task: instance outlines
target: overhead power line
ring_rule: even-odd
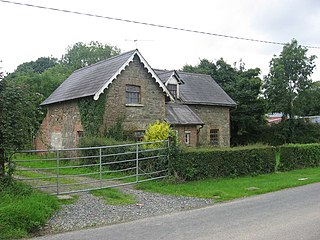
[[[148,26],[168,29],[181,31],[194,33],[214,36],[219,37],[241,40],[255,42],[270,44],[279,45],[285,45],[288,43],[274,41],[262,40],[250,38],[235,36],[223,34],[214,33],[202,31],[183,28],[169,26],[151,23],[132,20],[120,18],[106,16],[95,14],[76,11],[64,9],[62,9],[31,4],[11,1],[5,0],[0,0],[0,2],[11,4],[41,9],[61,12],[74,14],[86,16],[111,20],[131,23],[136,24],[144,25]],[[320,49],[320,46],[301,45],[304,47],[309,48]]]

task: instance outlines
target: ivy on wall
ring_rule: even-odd
[[[88,136],[100,136],[103,131],[100,131],[100,129],[103,124],[103,119],[105,111],[105,110],[106,93],[104,93],[100,95],[98,100],[96,101],[91,97],[87,97],[79,99],[78,103],[80,114],[80,116],[81,122],[85,130],[85,135]]]

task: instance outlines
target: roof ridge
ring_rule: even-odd
[[[134,52],[138,50],[139,49],[135,49],[133,50],[132,50],[122,53],[118,55],[113,56],[111,57],[97,62],[81,68],[74,70],[73,73],[83,70],[96,65],[99,65],[106,62],[116,58],[119,57],[120,57],[131,52]]]
[[[180,73],[184,74],[197,75],[208,76],[212,77],[212,76],[208,74],[198,73],[189,72],[181,71],[177,70],[178,75]]]

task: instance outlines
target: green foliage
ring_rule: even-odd
[[[102,160],[104,162],[108,162],[115,161],[113,162],[129,159],[134,159],[135,155],[135,146],[125,147],[124,145],[119,147],[115,147],[105,148],[101,150],[102,155],[112,155],[110,156],[104,156]],[[88,137],[83,137],[80,141],[78,146],[81,148],[95,147],[106,146],[111,146],[127,144],[131,142],[120,141],[110,138],[91,136],[86,136]],[[100,159],[99,158],[99,149],[84,149],[86,150],[81,150],[80,154],[85,157],[92,156],[96,157],[87,158],[83,160],[83,164],[92,164],[99,163]],[[130,167],[133,165],[130,163],[126,163],[121,165],[115,164],[110,165],[110,169],[114,169],[123,168],[127,166]],[[115,156],[112,154],[122,153],[127,152],[125,151],[134,152],[130,154],[126,154]]]
[[[258,148],[242,148],[221,150],[219,149],[192,149],[181,153],[172,164],[176,175],[181,179],[186,180],[194,180],[208,178],[233,177],[261,174],[274,172],[275,168],[275,155],[274,148],[270,147],[260,147]]]
[[[117,47],[106,44],[103,44],[96,41],[92,41],[88,44],[80,42],[68,47],[67,52],[61,59],[62,64],[69,66],[73,70],[75,70],[95,63],[117,55],[121,52]]]
[[[170,127],[170,124],[163,122],[156,121],[155,123],[149,124],[144,136],[144,140],[145,142],[149,142],[165,140],[169,139],[169,137],[173,135],[173,132]]]
[[[284,145],[280,147],[280,161],[279,170],[284,171],[312,167],[319,167],[320,165],[320,144],[292,144],[288,145]]]
[[[55,198],[33,190],[28,186],[22,183],[17,182],[13,182],[8,185],[0,180],[0,203],[1,201],[0,210],[0,239],[14,239],[28,236],[31,233],[38,231],[46,222],[53,213],[59,207],[57,199]]]
[[[85,135],[88,136],[101,136],[103,131],[101,131],[101,128],[103,124],[103,119],[105,111],[105,109],[106,93],[100,95],[98,100],[94,101],[92,97],[90,97],[82,98],[78,100],[78,104],[80,113],[81,122],[85,130]]]
[[[259,76],[260,72],[259,68],[245,70],[244,63],[240,62],[240,67],[232,66],[227,63],[221,58],[215,63],[203,58],[198,65],[194,67],[189,65],[184,66],[183,70],[185,71],[198,73],[209,74],[231,97],[234,101],[238,104],[236,108],[231,110],[231,145],[244,145],[255,142],[261,132],[259,127],[265,125],[264,115],[266,111],[266,102],[260,97],[262,93],[261,90],[262,82]]]
[[[10,151],[32,145],[33,139],[40,124],[40,120],[42,113],[38,105],[40,101],[39,95],[33,95],[26,87],[7,80],[2,80],[0,83],[0,177],[5,176],[5,162],[6,162]]]
[[[30,93],[28,89],[23,86],[14,83],[9,81],[4,80],[0,82],[0,148],[9,149],[15,149],[23,147],[30,143],[33,139],[37,128],[40,124],[37,117],[42,114],[42,113],[38,107],[39,102],[39,98],[31,93]]]
[[[113,126],[109,127],[106,131],[106,134],[105,134],[107,138],[111,138],[116,140],[119,141],[123,141],[129,139],[129,137],[126,133],[124,129],[123,122],[124,124],[125,117],[123,116],[121,116],[117,118],[116,121]]]
[[[319,82],[312,82],[311,85],[310,89],[306,89],[305,91],[301,92],[295,101],[295,105],[297,113],[300,116],[311,116],[320,115],[320,103],[319,105],[320,99],[320,87]]]
[[[26,62],[19,65],[15,71],[14,71],[13,75],[23,75],[30,72],[37,73],[41,74],[42,73],[46,70],[58,64],[58,62],[56,58],[46,57],[41,57],[34,61]]]
[[[282,51],[278,57],[275,56],[270,63],[270,71],[265,80],[265,95],[268,100],[270,110],[273,112],[282,112],[291,119],[298,113],[298,111],[295,105],[295,101],[299,95],[300,95],[305,91],[310,88],[312,81],[310,77],[315,67],[314,61],[316,57],[313,55],[307,58],[307,49],[298,44],[297,40],[293,39],[292,41],[284,46]]]
[[[308,122],[302,119],[294,119],[290,121],[283,121],[277,124],[273,124],[270,126],[264,126],[262,129],[262,133],[258,141],[270,145],[277,146],[288,143],[302,143],[300,144],[309,143],[315,143],[320,142],[320,124],[316,124]]]

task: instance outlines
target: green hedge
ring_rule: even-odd
[[[280,159],[279,170],[282,171],[305,168],[310,167],[319,167],[320,165],[320,144],[291,144],[289,145],[284,145],[280,147]]]
[[[175,173],[180,179],[187,180],[194,180],[206,178],[235,177],[249,175],[254,175],[274,172],[276,163],[275,158],[275,149],[271,147],[258,147],[256,148],[242,148],[218,150],[219,149],[194,149],[185,151],[179,154],[179,156],[172,162],[172,166]]]

